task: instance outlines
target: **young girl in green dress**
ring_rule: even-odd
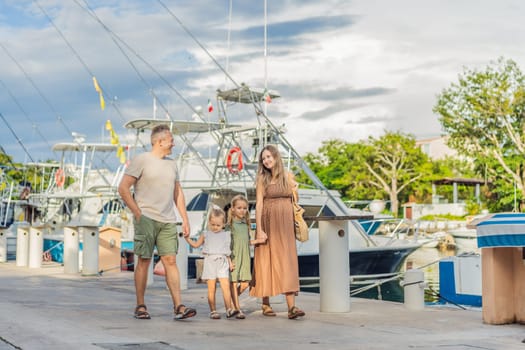
[[[249,286],[252,277],[251,270],[250,245],[254,245],[258,243],[263,243],[263,240],[259,241],[250,239],[250,220],[249,205],[247,199],[242,195],[237,195],[232,199],[228,217],[228,225],[231,231],[231,248],[232,253],[231,257],[234,268],[231,274],[231,291],[233,307],[238,311],[236,318],[244,320],[245,316],[240,308],[239,297]]]

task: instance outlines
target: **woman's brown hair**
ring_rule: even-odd
[[[287,174],[284,167],[281,155],[277,147],[273,145],[266,145],[261,151],[259,155],[258,166],[258,179],[257,183],[259,184],[259,180],[265,189],[274,179],[280,190],[287,192],[290,188]],[[273,171],[265,167],[263,164],[262,156],[264,151],[269,151],[274,159],[275,163],[273,169]]]

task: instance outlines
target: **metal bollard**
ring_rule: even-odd
[[[33,268],[39,268],[42,266],[43,254],[43,247],[44,243],[43,234],[43,226],[38,226],[36,227],[30,227],[29,232],[29,250],[28,267]]]
[[[77,227],[64,227],[64,252],[63,257],[64,269],[64,273],[69,274],[76,274],[80,272],[79,265],[79,232]]]
[[[17,229],[17,233],[16,256],[16,266],[21,267],[27,267],[29,258],[29,226],[18,226]]]
[[[1,231],[0,229],[0,263],[5,262],[7,262],[7,236],[6,231],[2,229]]]
[[[410,269],[405,272],[404,281],[402,285],[404,288],[404,304],[407,309],[416,311],[424,309],[424,292],[426,285],[424,278],[424,272],[420,270],[416,269]]]
[[[319,221],[319,266],[320,288],[320,312],[350,312],[350,293],[349,278],[350,274],[349,261],[349,230],[348,226],[353,224],[348,220]]]
[[[188,266],[188,245],[181,232],[178,236],[179,244],[178,252],[176,256],[176,260],[179,271],[180,289],[184,290],[188,289],[188,280],[187,276]]]
[[[81,226],[78,231],[82,232],[83,245],[82,262],[82,276],[99,275],[99,267],[98,263],[99,257],[99,232],[98,227],[94,226]]]

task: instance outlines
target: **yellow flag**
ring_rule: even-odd
[[[93,82],[95,90],[99,93],[100,105],[102,110],[106,109],[105,108],[105,101],[104,99],[102,90],[99,85],[97,81],[96,77],[93,77]]]
[[[126,161],[126,156],[123,147],[119,145],[118,149],[117,150],[117,156],[122,164],[124,164]]]
[[[111,135],[111,144],[116,145],[120,144],[119,143],[119,140],[118,135],[113,131],[115,130],[112,130],[110,131]]]
[[[119,158],[121,164],[127,163],[126,162],[126,156],[124,152],[122,152]]]
[[[110,120],[107,120],[105,125],[105,129],[109,131],[110,135],[110,143],[113,145],[118,145],[116,155],[119,160],[123,165],[126,161],[126,157],[123,146],[120,144],[119,137],[113,128]]]
[[[101,93],[101,90],[96,78],[97,77],[93,77],[93,81],[96,92]]]
[[[99,95],[100,101],[101,110],[104,110],[105,108],[105,101],[103,96],[101,92]]]

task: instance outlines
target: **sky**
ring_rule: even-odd
[[[454,83],[465,69],[483,69],[500,57],[513,60],[525,70],[525,28],[522,24],[525,3],[519,0],[397,0],[291,0],[267,1],[266,26],[264,1],[196,0],[0,0],[0,146],[19,163],[57,159],[51,148],[54,143],[73,141],[72,133],[81,133],[88,142],[110,141],[104,124],[110,120],[122,143],[131,142],[135,134],[122,126],[129,120],[148,117],[166,118],[166,113],[176,120],[194,120],[192,116],[199,105],[208,120],[215,121],[220,118],[217,105],[212,113],[207,113],[208,100],[216,105],[216,90],[234,87],[224,72],[235,82],[277,91],[281,96],[265,106],[269,117],[275,125],[285,125],[287,138],[299,154],[315,153],[325,140],[338,139],[350,142],[381,136],[386,131],[398,131],[423,139],[442,135],[439,116],[431,112],[440,92]],[[254,123],[255,114],[233,108],[227,119],[233,123]],[[102,111],[92,79],[95,75],[105,98],[106,108]]]

